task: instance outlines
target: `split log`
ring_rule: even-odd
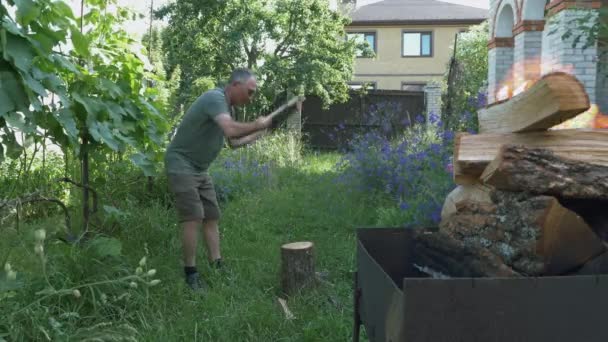
[[[460,133],[456,136],[454,148],[454,179],[457,184],[472,184],[478,181],[479,177],[490,162],[495,159],[502,144],[515,144],[552,150],[558,156],[595,164],[608,166],[608,130],[594,129],[592,130],[566,130],[522,133],[484,134],[471,135],[464,133]]]
[[[469,185],[460,185],[447,195],[441,213],[441,219],[444,220],[457,211],[459,204],[465,201],[469,201],[483,203],[491,203],[490,193],[491,189],[489,186],[479,183]]]
[[[474,245],[468,245],[443,232],[422,232],[415,235],[413,249],[414,265],[420,268],[421,271],[437,278],[448,277],[514,277],[520,275],[504,263],[497,255],[482,247]]]
[[[279,305],[280,305],[285,315],[286,320],[290,320],[295,319],[295,317],[287,305],[287,301],[286,300],[282,298],[278,298]]]
[[[608,252],[605,252],[593,258],[587,262],[579,269],[573,274],[577,275],[591,275],[604,274],[608,274]]]
[[[589,98],[582,84],[572,75],[562,72],[554,72],[544,76],[527,90],[505,101],[496,103],[480,111],[478,115],[480,131],[482,133],[504,133],[534,131],[546,130],[589,109],[590,105]]]
[[[315,280],[315,276],[313,242],[295,242],[281,246],[281,257],[282,261],[281,268],[281,284],[283,293],[289,296],[308,286],[314,284]]]
[[[539,196],[531,197],[527,194],[500,191],[496,190],[491,195],[493,204],[462,203],[458,211],[440,224],[440,230],[469,246],[484,247],[501,257],[507,265],[517,272],[533,276],[562,274],[580,266],[591,258],[603,252],[605,248],[602,242],[580,216],[560,205],[556,198],[548,196]]]
[[[524,191],[535,194],[549,195],[561,198],[592,199],[608,200],[608,166],[597,165],[568,159],[557,156],[549,150],[513,145],[504,145],[496,158],[490,163],[481,176],[483,182],[501,190],[512,191]]]
[[[570,210],[582,217],[600,239],[605,242],[608,242],[608,211],[605,209],[608,208],[608,200],[577,199],[564,199],[560,199],[560,204]]]

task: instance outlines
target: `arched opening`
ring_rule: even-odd
[[[546,5],[551,1],[549,0],[524,0],[523,4],[522,13],[522,20],[544,20],[545,14],[545,9]]]
[[[500,12],[497,18],[496,29],[496,33],[495,37],[499,38],[512,37],[512,31],[514,24],[515,18],[513,9],[510,4],[505,4],[500,10]]]
[[[549,0],[524,0],[522,4],[522,20],[517,26],[514,33],[515,58],[514,62],[513,73],[515,93],[521,92],[541,76],[541,57],[543,49],[542,45],[545,13],[545,7]]]
[[[494,35],[494,46],[489,52],[489,64],[490,68],[488,80],[489,82],[489,102],[501,101],[507,99],[513,95],[513,74],[514,50],[513,32],[515,20],[515,11],[511,1],[505,1],[500,6],[497,12]]]

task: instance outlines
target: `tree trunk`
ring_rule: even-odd
[[[81,171],[82,179],[83,201],[82,205],[83,220],[83,229],[82,234],[84,235],[88,232],[90,211],[89,206],[89,161],[88,144],[88,140],[86,136],[84,136],[82,144],[82,167]]]
[[[481,177],[485,183],[501,190],[512,191],[524,191],[535,194],[541,194],[555,196],[559,198],[594,199],[601,200],[608,200],[608,166],[597,165],[568,159],[557,156],[551,151],[544,149],[527,148],[523,146],[505,145],[501,149],[498,155],[486,169]]]
[[[281,270],[281,284],[283,293],[289,296],[297,292],[301,289],[313,285],[315,278],[314,257],[313,242],[296,242],[283,245],[281,248],[281,257],[282,261]]]

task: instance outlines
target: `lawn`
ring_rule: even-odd
[[[207,267],[202,246],[199,253],[199,266],[211,287],[205,296],[193,295],[184,284],[179,237],[174,210],[160,200],[122,202],[113,220],[107,219],[102,234],[113,239],[96,238],[83,247],[66,245],[53,237],[61,225],[57,217],[21,225],[19,233],[9,224],[0,230],[0,260],[8,259],[18,274],[18,283],[23,287],[0,293],[0,336],[7,340],[30,340],[91,338],[101,336],[142,340],[175,341],[189,340],[210,341],[341,341],[349,339],[352,328],[352,285],[355,245],[354,231],[356,227],[374,224],[376,217],[374,200],[363,195],[353,196],[336,179],[335,167],[341,155],[311,153],[303,157],[296,167],[275,168],[272,185],[263,186],[241,194],[222,204],[223,216],[221,227],[223,254],[227,264],[226,270],[218,272]],[[287,321],[277,301],[279,289],[280,248],[282,244],[302,240],[312,241],[315,245],[317,271],[324,273],[325,281],[316,288],[290,298],[287,304],[297,318]],[[132,274],[141,258],[147,254],[146,267],[156,269],[160,284],[154,287],[140,286],[134,289],[125,282],[79,287],[80,297],[76,298],[71,291],[36,302],[42,295],[34,293],[48,286],[40,276],[42,269],[34,250],[34,229],[47,229],[47,239],[45,244],[46,272],[53,287],[59,290],[97,281],[115,279]],[[115,253],[113,243],[119,243],[120,251]]]
[[[249,341],[343,341],[351,338],[353,310],[352,288],[356,246],[355,231],[357,227],[420,225],[434,223],[446,195],[453,187],[449,165],[451,133],[441,131],[439,122],[406,127],[398,138],[389,140],[372,131],[352,141],[348,152],[321,153],[306,149],[301,140],[291,134],[278,132],[247,148],[224,151],[211,168],[223,215],[220,228],[225,269],[219,271],[209,268],[201,242],[198,258],[199,270],[211,287],[204,295],[194,294],[185,285],[181,260],[180,232],[164,176],[156,177],[151,184],[129,160],[111,155],[93,156],[92,183],[99,195],[99,210],[91,220],[91,234],[79,244],[67,244],[59,239],[65,235],[64,216],[51,204],[19,205],[19,220],[15,210],[5,206],[0,217],[0,261],[6,268],[0,272],[0,341],[42,340]],[[65,172],[78,175],[78,165],[49,154],[45,164],[35,159],[29,172],[22,168],[23,161],[2,164],[0,197],[10,198],[42,188],[66,203],[72,216],[72,228],[82,227],[80,191],[73,187],[60,186],[50,181]],[[287,304],[296,318],[288,321],[278,302],[281,244],[303,240],[315,243],[316,268],[323,280],[316,287],[290,297]]]

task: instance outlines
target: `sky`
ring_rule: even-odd
[[[439,1],[457,4],[487,9],[489,8],[489,0],[439,0]],[[358,0],[358,6],[361,6],[377,2],[382,0]]]
[[[133,35],[138,38],[147,31],[149,23],[150,5],[150,1],[154,1],[154,9],[157,9],[163,5],[171,2],[173,0],[118,0],[118,4],[122,6],[126,6],[146,16],[145,18],[130,23],[126,26],[126,30]],[[440,1],[480,8],[489,8],[490,4],[490,0],[438,0]],[[357,0],[357,6],[365,6],[382,0]],[[80,0],[70,0],[75,12],[79,13],[80,9]]]
[[[118,0],[118,4],[121,6],[126,6],[139,13],[143,14],[145,18],[130,23],[126,26],[126,30],[134,36],[134,37],[139,38],[147,31],[149,23],[149,14],[151,1],[153,1],[154,9],[157,9],[166,4],[171,2],[172,0]],[[489,7],[489,0],[438,0],[440,1],[488,9]],[[76,15],[80,10],[80,0],[69,0]],[[357,0],[357,6],[362,6],[377,2],[382,0]],[[333,2],[337,0],[329,0]]]

